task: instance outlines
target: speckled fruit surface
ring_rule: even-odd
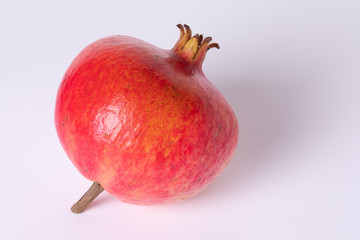
[[[55,113],[55,122],[58,135],[62,145],[71,161],[85,178],[98,182],[107,191],[123,202],[146,205],[154,205],[182,200],[197,193],[210,183],[228,164],[236,148],[238,136],[238,124],[235,114],[221,93],[207,80],[201,68],[207,50],[218,45],[210,43],[211,39],[196,35],[192,37],[190,28],[178,25],[181,31],[180,39],[172,50],[163,50],[141,40],[124,36],[112,36],[101,39],[89,45],[74,59],[63,78],[57,94]]]

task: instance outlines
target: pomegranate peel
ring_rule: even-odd
[[[193,35],[189,26],[179,24],[180,36],[172,50],[163,50],[143,41],[128,36],[110,36],[94,42],[81,51],[70,65],[61,82],[56,99],[55,114],[55,125],[61,143],[69,158],[82,175],[95,183],[72,208],[72,212],[79,213],[104,190],[115,196],[123,202],[145,205],[154,205],[179,201],[194,195],[210,184],[228,164],[236,148],[238,136],[238,124],[235,114],[223,96],[207,79],[201,69],[207,50],[220,47],[217,43],[211,43],[212,38],[197,34]]]

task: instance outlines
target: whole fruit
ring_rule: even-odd
[[[94,182],[93,186],[72,208],[73,212],[80,213],[104,189],[124,202],[145,205],[153,205],[174,202],[190,197],[206,187],[228,164],[236,148],[238,136],[238,124],[235,114],[223,96],[207,79],[201,68],[207,51],[214,47],[219,48],[218,43],[210,43],[212,38],[196,34],[192,36],[190,27],[179,24],[180,38],[172,50],[163,50],[143,41],[128,36],[112,36],[101,39],[87,46],[73,61],[64,76],[58,91],[55,110],[55,122],[58,135],[62,145],[71,161],[84,177]]]

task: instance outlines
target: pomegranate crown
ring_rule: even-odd
[[[187,25],[178,24],[177,26],[180,30],[180,36],[177,42],[172,50],[179,56],[185,60],[190,63],[197,63],[201,65],[205,58],[206,53],[209,49],[214,48],[220,49],[219,43],[209,43],[212,41],[212,37],[207,37],[203,38],[203,35],[196,34],[192,36],[191,28]]]

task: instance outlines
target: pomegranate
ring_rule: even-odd
[[[198,34],[192,36],[190,26],[179,24],[180,38],[171,50],[163,50],[143,41],[128,36],[111,36],[96,41],[85,48],[73,61],[64,75],[57,94],[55,112],[55,125],[61,143],[71,161],[84,177],[94,182],[92,186],[72,208],[73,213],[81,213],[91,201],[97,197],[104,189],[124,202],[145,205],[154,205],[179,201],[188,198],[206,187],[228,164],[236,148],[238,136],[238,124],[235,114],[223,96],[207,79],[202,70],[202,64],[208,49],[220,47],[217,43],[210,43],[212,39]]]

